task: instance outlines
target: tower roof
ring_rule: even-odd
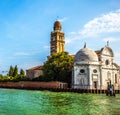
[[[102,48],[101,49],[101,54],[110,55],[108,56],[114,57],[114,54],[112,49],[107,45]],[[108,54],[105,53],[107,50]]]
[[[62,29],[62,27],[60,21],[56,20],[58,21],[55,21],[54,26],[54,31],[57,30],[61,31]]]

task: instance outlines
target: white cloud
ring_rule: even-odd
[[[76,37],[70,37],[65,39],[65,43],[67,44],[72,43],[72,42],[77,40],[81,38],[78,36],[74,36]]]
[[[81,35],[85,37],[88,36],[90,37],[91,35],[92,37],[102,33],[107,33],[120,32],[120,9],[116,10],[115,12],[111,12],[107,14],[104,14],[99,17],[95,18],[87,23],[88,24],[85,24],[82,31],[80,31]]]
[[[70,32],[66,35],[65,42],[67,44],[71,43],[79,39],[81,39],[80,34],[79,32]]]
[[[67,20],[69,18],[65,17],[57,20],[61,21],[59,22],[63,22]]]
[[[25,70],[36,66],[40,66],[43,65],[43,62],[35,61],[29,61],[31,62],[27,62],[17,66],[19,66],[19,68],[23,68]]]
[[[50,46],[49,45],[45,45],[44,47],[43,45],[43,48],[48,50],[49,48],[50,50]]]
[[[110,37],[106,38],[105,38],[102,40],[106,42],[107,41],[113,42],[118,41],[120,41],[120,38]]]
[[[68,33],[68,35],[75,35],[79,33],[76,32],[72,32]]]
[[[119,59],[120,57],[120,52],[115,52],[115,57]]]
[[[113,12],[110,12],[106,14],[101,15],[100,17],[97,17],[85,24],[82,29],[78,32],[69,32],[66,36],[66,43],[68,44],[73,42],[74,41],[82,39],[86,37],[98,37],[99,34],[103,34],[101,35],[111,33],[116,33],[120,32],[120,9],[117,10]],[[120,38],[111,37],[107,37],[102,40],[104,41],[113,41],[111,42],[119,41],[120,39]]]
[[[23,52],[17,52],[16,51],[15,56],[29,56],[30,54]]]
[[[120,50],[119,52],[115,52],[115,61],[119,66],[120,64]]]

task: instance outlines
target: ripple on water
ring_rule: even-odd
[[[33,91],[10,89],[0,89],[0,115],[115,115],[113,114],[119,115],[120,111],[120,95],[116,95],[116,97],[109,97],[103,94],[88,94],[68,93],[57,92],[41,91]]]

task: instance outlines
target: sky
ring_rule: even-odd
[[[120,0],[59,0],[61,1],[55,0],[0,0],[0,73],[7,73],[11,64],[13,66],[17,65],[19,69],[23,69],[25,70],[32,67],[36,66],[41,65],[47,60],[47,56],[50,55],[50,34],[53,29],[54,21],[59,20],[62,25],[62,30],[65,34],[65,50],[71,54],[76,54],[84,46],[85,41],[88,47],[94,50],[99,50],[104,47],[109,40],[109,45],[113,50],[115,56],[113,61],[119,65],[120,65]]]

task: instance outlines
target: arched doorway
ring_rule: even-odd
[[[111,80],[111,74],[108,70],[107,74],[107,78],[110,83]]]
[[[107,84],[106,82],[107,89],[111,84],[111,74],[108,70],[107,75]]]

